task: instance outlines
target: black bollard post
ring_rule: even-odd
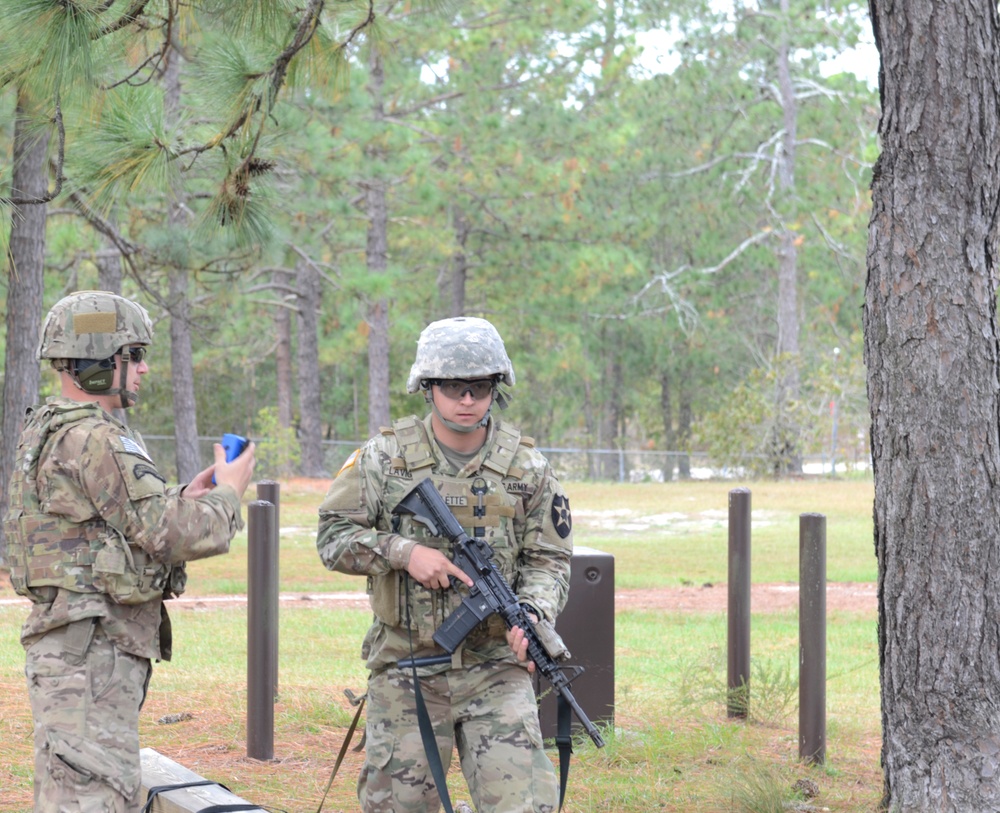
[[[729,717],[747,718],[749,709],[750,671],[750,607],[751,570],[750,563],[751,518],[751,494],[748,488],[737,488],[729,491],[728,630],[728,676],[727,713]]]
[[[826,517],[820,514],[801,514],[800,519],[800,576],[799,621],[800,631],[799,718],[799,758],[811,764],[823,764],[825,760],[826,648]]]
[[[271,502],[255,501],[248,505],[248,600],[247,757],[267,761],[274,758],[274,684],[275,664],[271,661],[278,648],[271,640],[276,638],[275,614],[272,609],[270,581],[276,570],[273,560],[274,547],[271,543],[275,507]]]
[[[262,480],[257,483],[257,500],[270,502],[274,507],[272,528],[269,538],[270,550],[269,555],[274,569],[268,580],[269,595],[267,627],[274,630],[267,643],[274,648],[271,657],[273,668],[273,693],[277,698],[279,686],[279,626],[280,598],[280,483],[270,480]]]

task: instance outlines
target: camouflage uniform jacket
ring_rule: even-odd
[[[552,625],[567,599],[572,548],[571,522],[567,498],[544,456],[516,431],[491,418],[484,446],[461,471],[449,461],[433,436],[429,417],[421,421],[414,417],[398,421],[356,451],[341,468],[320,507],[317,548],[326,568],[349,574],[366,575],[374,619],[361,649],[369,668],[378,672],[412,652],[419,658],[444,652],[432,639],[433,632],[460,603],[467,589],[427,590],[405,572],[411,549],[418,543],[439,549],[452,558],[450,542],[431,536],[424,526],[405,516],[394,529],[392,509],[422,478],[430,476],[469,535],[487,539],[494,552],[494,561],[522,603],[530,605],[545,625]],[[502,620],[495,614],[470,633],[452,660],[453,667],[498,660],[513,661]],[[447,670],[448,664],[426,668],[427,674]]]
[[[54,397],[30,411],[21,434],[5,526],[10,548],[12,529],[44,526],[46,516],[65,539],[77,525],[82,546],[96,526],[109,538],[122,540],[119,550],[133,561],[169,575],[164,586],[152,596],[136,603],[121,603],[93,587],[91,573],[76,567],[66,570],[79,574],[80,588],[42,588],[22,629],[21,641],[26,647],[46,632],[87,617],[99,617],[108,638],[124,651],[140,657],[170,660],[170,624],[162,599],[183,589],[183,562],[226,552],[236,531],[243,527],[240,498],[230,486],[219,486],[198,500],[181,497],[182,485],[168,488],[137,435],[95,404]],[[25,493],[28,466],[26,445],[33,433],[38,438],[39,422],[61,412],[71,418],[46,435],[34,473],[37,496]],[[26,566],[30,567],[32,551],[45,548],[45,543],[22,539],[14,541],[27,554]],[[33,527],[21,516],[32,504],[40,511]]]

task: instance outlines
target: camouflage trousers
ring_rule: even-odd
[[[151,669],[149,660],[121,652],[108,640],[96,619],[86,619],[49,632],[26,648],[26,674],[34,724],[35,766],[35,813],[138,813],[140,807],[141,766],[139,754],[138,715],[146,694]]]
[[[446,772],[450,762],[455,747],[475,808],[482,813],[551,813],[558,808],[558,784],[553,766],[544,750],[531,678],[524,668],[510,664],[488,663],[465,670],[454,670],[421,679],[421,689],[435,733],[437,746]],[[433,813],[440,809],[440,801],[429,767],[416,716],[412,672],[393,669],[370,678],[367,688],[366,759],[358,783],[358,797],[364,813]]]

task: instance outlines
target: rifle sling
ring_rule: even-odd
[[[358,708],[343,742],[334,765],[331,775],[317,809],[317,813],[321,813],[324,804],[330,789],[344,759],[362,713],[367,695],[363,695],[356,703]],[[353,696],[349,694],[349,699],[350,697],[354,703]]]
[[[433,729],[422,693],[419,677],[417,673],[417,663],[413,656],[411,639],[410,643],[411,651],[409,662],[412,670],[416,709],[419,729],[429,768],[438,791],[440,800],[445,813],[453,813],[445,778],[445,772],[442,764]],[[409,589],[409,579],[404,579],[406,590],[406,618],[408,630],[412,631],[409,609],[410,604]]]
[[[555,739],[559,754],[560,772],[559,811],[561,811],[567,786],[572,748],[571,726],[572,722],[572,710],[569,704],[560,691],[557,695],[557,733]]]

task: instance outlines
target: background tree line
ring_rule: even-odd
[[[403,2],[224,2],[0,0],[0,134],[5,150],[2,197],[7,255],[2,460],[3,493],[23,408],[52,387],[33,358],[40,317],[59,296],[78,287],[120,290],[148,305],[158,332],[140,405],[128,417],[144,433],[176,436],[176,475],[183,480],[202,466],[196,439],[233,430],[286,439],[288,472],[324,476],[319,439],[361,439],[399,415],[421,408],[403,387],[420,329],[430,320],[465,313],[490,318],[505,338],[519,377],[511,416],[548,447],[708,449],[718,462],[772,475],[797,470],[803,455],[829,449],[837,435],[849,449],[866,423],[860,313],[877,101],[873,90],[852,74],[829,74],[829,60],[854,45],[867,22],[858,3],[777,1],[734,4],[629,0],[530,4],[488,0],[456,4]]]

